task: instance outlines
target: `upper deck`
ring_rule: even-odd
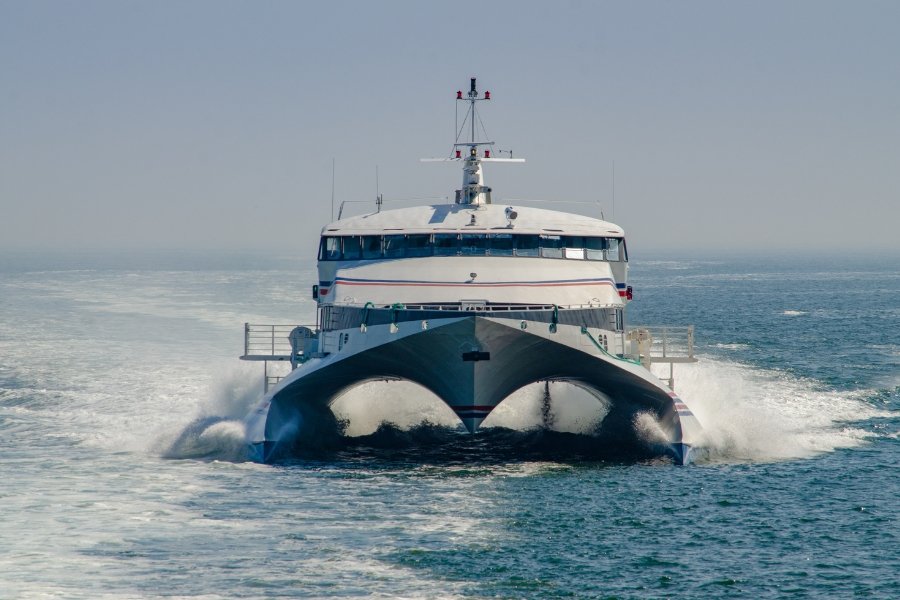
[[[451,303],[477,299],[488,303],[575,306],[621,306],[626,298],[627,257],[622,228],[603,220],[549,210],[488,205],[434,205],[388,211],[340,220],[325,226],[319,252],[319,303],[338,304]]]
[[[369,235],[395,232],[410,233],[428,233],[452,231],[461,232],[504,232],[522,234],[541,234],[622,238],[624,233],[621,227],[609,222],[581,215],[529,207],[511,207],[494,204],[471,205],[459,204],[439,204],[398,209],[351,217],[330,223],[322,229],[322,236]]]

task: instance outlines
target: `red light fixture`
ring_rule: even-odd
[[[484,95],[484,99],[486,100],[490,100],[491,99],[489,90],[488,92],[487,90]]]
[[[486,149],[484,153],[485,158],[490,158],[490,150],[488,150]]]
[[[462,91],[458,91],[457,94],[457,99],[462,99]]]
[[[455,150],[456,158],[461,158],[461,150]]]

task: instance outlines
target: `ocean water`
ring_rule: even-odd
[[[314,320],[312,262],[289,256],[199,253],[50,254],[4,253],[0,263],[0,598],[206,598],[361,597],[448,598],[899,598],[900,583],[900,257],[756,258],[633,260],[631,322],[696,325],[700,363],[676,368],[676,389],[705,425],[709,452],[689,468],[642,451],[617,452],[592,435],[605,413],[603,403],[558,384],[545,408],[540,388],[523,390],[498,408],[482,435],[460,435],[448,408],[410,384],[369,385],[340,399],[334,409],[347,423],[345,443],[328,451],[311,450],[274,466],[245,462],[240,420],[261,392],[262,365],[241,363],[243,322],[304,323]],[[636,441],[652,438],[652,424],[635,423]]]

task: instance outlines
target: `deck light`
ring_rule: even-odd
[[[488,92],[487,90],[484,95],[484,99],[486,100],[490,100],[491,99],[489,90]]]
[[[457,99],[462,99],[462,91],[458,91],[457,94]]]

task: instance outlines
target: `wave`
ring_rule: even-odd
[[[200,459],[239,462],[248,459],[244,419],[261,396],[259,372],[254,366],[243,365],[238,368],[223,373],[204,399],[198,403],[197,415],[188,423],[174,430],[163,431],[154,438],[151,447],[166,459]]]
[[[332,415],[317,426],[334,434],[311,440],[292,440],[289,457],[298,458],[351,453],[388,459],[418,457],[425,462],[464,457],[477,461],[534,459],[555,460],[642,460],[661,455],[668,440],[653,415],[635,409],[627,421],[607,422],[612,400],[567,383],[533,384],[515,392],[493,411],[475,436],[467,434],[454,413],[441,400],[423,388],[410,382],[368,382],[351,390],[332,402]],[[700,363],[676,367],[676,390],[703,425],[699,463],[779,461],[811,457],[821,453],[858,446],[877,435],[863,423],[874,418],[896,418],[896,411],[879,408],[867,401],[873,390],[842,392],[828,389],[816,381],[733,362],[704,358]],[[222,380],[193,420],[157,444],[166,458],[208,459],[238,461],[246,460],[243,419],[260,396],[258,372],[243,369]]]
[[[248,459],[245,429],[243,421],[225,419],[220,417],[202,417],[193,421],[180,432],[175,439],[171,441],[162,453],[163,458],[178,459],[204,459],[240,462]]]
[[[750,345],[745,343],[717,343],[711,346],[718,349],[731,350],[746,350],[750,348]]]
[[[828,389],[816,381],[801,378],[778,371],[757,368],[734,362],[702,358],[699,363],[676,366],[676,390],[698,418],[704,429],[702,442],[710,461],[770,461],[812,457],[820,453],[859,446],[876,435],[862,423],[878,417],[896,417],[896,413],[883,411],[867,401],[874,390],[864,390],[843,392]]]

